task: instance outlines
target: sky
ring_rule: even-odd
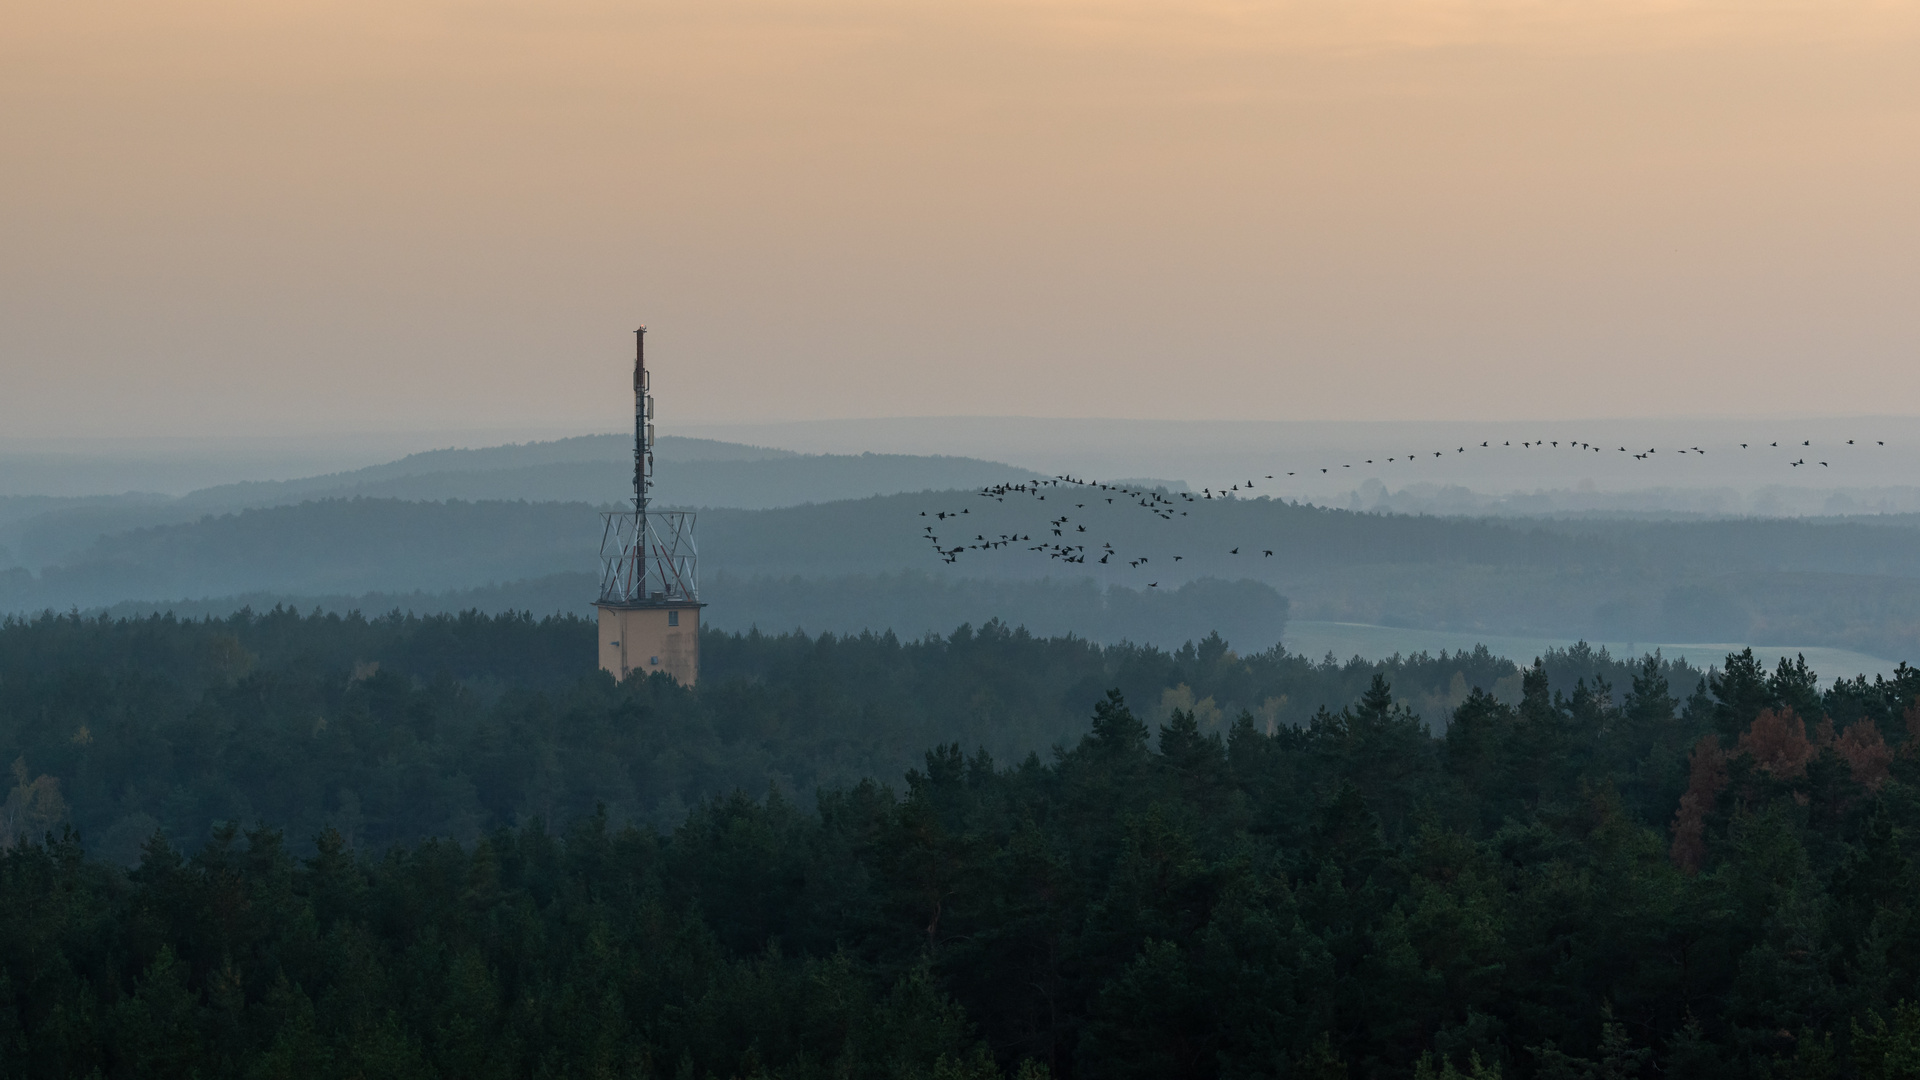
[[[977,415],[1265,420],[1425,420],[1920,413],[1920,4],[1651,0],[764,0],[278,0],[274,3],[14,0],[0,20],[0,436],[326,435],[406,430],[615,430],[624,423],[633,326],[645,321],[662,425]]]

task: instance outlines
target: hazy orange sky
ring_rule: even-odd
[[[991,0],[381,2],[14,1],[0,15],[0,424],[7,435],[272,433],[419,427],[617,428],[632,325],[647,320],[663,422],[941,414],[1302,418],[1584,417],[1716,413],[1920,413],[1920,3]]]

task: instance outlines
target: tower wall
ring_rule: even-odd
[[[697,603],[634,605],[599,604],[599,665],[622,681],[631,672],[665,672],[686,687],[697,682],[699,663],[699,615],[701,605]]]

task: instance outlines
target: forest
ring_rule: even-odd
[[[1270,650],[1242,655],[1217,636],[1170,651],[1035,636],[996,624],[920,639],[707,633],[698,688],[582,670],[592,625],[570,618],[305,616],[284,610],[212,620],[35,617],[0,625],[0,747],[14,763],[0,887],[0,1071],[9,1076],[1340,1077],[1902,1077],[1920,1074],[1919,671],[1819,684],[1804,664],[1733,654],[1711,671],[1571,649],[1520,668],[1482,653],[1337,664]]]

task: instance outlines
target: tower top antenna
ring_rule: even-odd
[[[635,331],[636,343],[634,375],[635,416],[634,475],[634,506],[643,526],[649,500],[652,444],[650,425],[652,406],[648,373],[645,366],[644,344],[646,328],[643,324]]]
[[[655,403],[645,356],[646,326],[636,328],[633,372],[634,416],[632,511],[607,513],[602,549],[603,574],[601,602],[619,604],[698,603],[697,561],[693,535],[694,514],[682,511],[658,511],[653,505],[656,442]]]

